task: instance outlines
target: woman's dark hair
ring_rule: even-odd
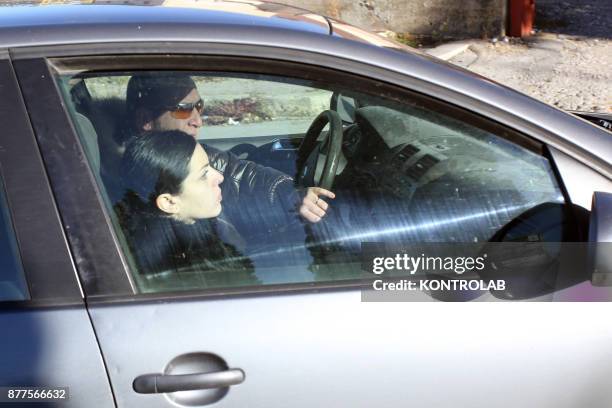
[[[182,181],[189,175],[189,164],[197,144],[196,140],[192,136],[180,131],[154,131],[145,133],[133,139],[128,145],[122,161],[121,171],[125,194],[139,200],[145,208],[154,209],[156,197],[164,193],[176,195],[180,193]]]
[[[124,186],[123,199],[115,205],[115,211],[126,237],[139,271],[142,275],[154,275],[167,272],[178,272],[186,270],[205,272],[200,278],[206,280],[211,278],[215,272],[239,274],[244,274],[245,282],[254,282],[253,267],[249,259],[243,257],[239,250],[240,240],[233,226],[220,219],[203,219],[189,225],[173,219],[157,208],[155,200],[160,194],[167,193],[175,195],[181,193],[181,185],[189,173],[190,162],[198,142],[191,136],[181,131],[153,131],[134,138],[128,145],[122,161],[122,182]]]

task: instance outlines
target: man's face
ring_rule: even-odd
[[[198,110],[194,108],[191,111],[188,117],[184,119],[176,118],[172,111],[166,111],[160,116],[152,121],[145,123],[144,130],[155,130],[159,131],[170,130],[177,130],[182,131],[196,138],[198,134],[199,129],[203,124],[202,119]],[[196,88],[189,93],[178,103],[182,104],[197,103],[201,98]]]

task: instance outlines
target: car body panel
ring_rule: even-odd
[[[64,401],[59,401],[57,406],[78,408],[85,407],[114,407],[114,401],[105,367],[93,328],[84,304],[79,307],[68,307],[32,308],[10,311],[4,310],[0,312],[0,325],[3,329],[0,338],[0,385],[8,387],[42,387],[46,388],[61,387],[68,387],[69,398]]]
[[[213,353],[224,359],[230,368],[241,368],[247,374],[244,383],[231,387],[226,397],[214,405],[221,407],[302,407],[323,406],[346,407],[436,406],[505,407],[527,406],[552,407],[602,406],[612,399],[607,380],[612,373],[612,327],[602,317],[611,311],[611,304],[489,303],[461,304],[427,303],[427,295],[421,294],[423,302],[363,303],[359,291],[331,291],[333,292],[220,299],[91,306],[91,313],[108,365],[119,407],[168,407],[172,404],[162,395],[138,395],[131,390],[131,383],[137,376],[147,373],[162,373],[172,358],[195,351]],[[118,331],[127,341],[116,342]]]
[[[573,201],[587,208],[586,197],[597,188],[610,190],[612,141],[604,131],[545,104],[463,70],[445,65],[418,53],[397,52],[376,41],[350,39],[360,32],[338,25],[332,36],[326,19],[310,16],[295,23],[292,17],[266,16],[173,7],[166,8],[119,6],[48,6],[27,8],[3,8],[0,17],[0,45],[10,51],[74,261],[82,281],[87,282],[93,272],[109,277],[108,296],[89,297],[86,308],[1,311],[0,324],[15,329],[1,340],[5,350],[16,350],[28,338],[31,352],[25,364],[10,354],[0,358],[11,371],[0,371],[0,384],[19,379],[25,385],[70,386],[73,406],[113,406],[126,407],[176,407],[164,394],[145,395],[134,392],[132,382],[142,374],[163,373],[177,356],[193,353],[212,353],[247,374],[244,383],[231,387],[228,394],[215,405],[221,407],[403,406],[542,407],[608,406],[612,397],[607,381],[612,372],[612,327],[609,323],[612,304],[477,302],[456,305],[434,302],[427,293],[413,292],[411,302],[391,303],[362,302],[360,286],[351,281],[331,287],[314,283],[207,293],[137,295],[127,276],[129,272],[75,131],[70,123],[45,58],[72,56],[136,54],[171,54],[259,58],[328,67],[427,94],[493,119],[549,146]],[[554,293],[537,300],[564,300],[565,293]],[[596,174],[599,179],[579,186],[581,178]],[[99,289],[84,285],[85,296]],[[592,291],[589,281],[579,290]]]
[[[213,25],[218,24],[230,24],[238,26],[276,27],[301,31],[317,32],[325,35],[329,34],[330,28],[325,18],[307,11],[287,6],[260,2],[249,4],[245,2],[194,2],[168,1],[162,6],[154,6],[131,7],[119,2],[101,5],[52,4],[41,7],[2,7],[3,13],[0,21],[4,30],[21,27],[51,29],[65,27],[78,27],[84,25],[106,27],[110,25],[151,24],[169,24],[176,23]],[[25,41],[36,41],[35,36]]]

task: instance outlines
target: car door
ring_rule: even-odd
[[[21,406],[35,401],[45,406],[96,407],[114,407],[114,402],[109,382],[93,328],[83,300],[82,293],[38,149],[8,54],[4,53],[0,59],[0,86],[3,90],[0,102],[0,124],[3,129],[0,139],[0,324],[2,328],[0,338],[0,384],[2,388],[0,402]]]
[[[352,242],[385,240],[390,224],[434,227],[435,233],[417,238],[461,242],[489,238],[528,209],[551,202],[562,209],[551,222],[570,228],[573,239],[580,239],[583,228],[571,210],[571,202],[544,143],[431,95],[421,95],[368,78],[357,64],[344,70],[362,74],[361,77],[312,64],[313,55],[295,52],[294,61],[311,60],[311,65],[285,59],[270,63],[268,51],[250,49],[242,59],[168,55],[122,56],[108,53],[101,57],[46,59],[30,55],[15,63],[87,298],[87,304],[104,358],[118,407],[201,406],[213,403],[226,407],[403,406],[606,406],[612,399],[606,380],[612,369],[612,328],[608,323],[609,303],[438,302],[430,292],[412,291],[406,301],[392,302],[388,297],[370,303],[361,291],[372,286],[372,275],[362,271]],[[288,236],[296,241],[278,240],[287,231],[263,231],[270,244],[251,254],[255,259],[256,282],[243,278],[202,279],[188,274],[143,275],[98,172],[87,138],[104,132],[86,121],[79,123],[76,99],[71,93],[74,71],[101,78],[133,74],[135,70],[180,70],[204,77],[241,74],[254,81],[265,80],[365,96],[371,101],[357,114],[360,133],[370,132],[361,148],[371,164],[380,162],[366,154],[379,148],[372,134],[382,134],[392,159],[414,143],[436,159],[453,146],[468,146],[450,168],[459,169],[469,179],[473,173],[472,194],[464,197],[449,180],[432,175],[428,182],[420,181],[429,171],[426,161],[407,161],[402,171],[412,174],[414,195],[367,201],[362,193],[349,200],[338,200],[333,228],[308,224],[302,231],[315,230],[297,238],[293,229]],[[353,190],[379,193],[377,180],[347,177],[341,190],[347,197]],[[412,144],[402,139],[400,144],[389,147],[389,140],[418,135]],[[541,299],[552,300],[564,287],[555,287]],[[412,207],[420,219],[404,219]],[[485,292],[477,300],[496,300]],[[398,126],[406,126],[401,136],[394,133]],[[102,63],[114,55],[112,68]]]

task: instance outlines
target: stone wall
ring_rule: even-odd
[[[489,38],[503,34],[505,24],[507,0],[276,0],[283,3],[307,9],[374,31],[391,31],[418,37],[437,39]]]

